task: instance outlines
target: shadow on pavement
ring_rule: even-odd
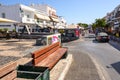
[[[116,62],[116,63],[111,64],[111,65],[120,75],[120,62]]]
[[[94,38],[93,43],[98,43],[98,40],[97,42]]]
[[[94,39],[93,42],[94,43],[107,43],[109,42],[103,41],[98,41]]]
[[[116,42],[112,41],[109,41],[109,44],[115,48],[120,51],[120,44]]]

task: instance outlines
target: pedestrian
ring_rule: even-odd
[[[10,39],[10,35],[8,29],[6,32],[6,39]]]

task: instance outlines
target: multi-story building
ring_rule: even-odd
[[[30,26],[30,27],[34,25],[35,25],[34,15],[35,11],[35,9],[29,7],[21,4],[18,4],[14,5],[1,5],[0,8],[0,17],[14,20],[22,24],[19,26],[23,26],[24,24]],[[17,26],[15,25],[11,23],[12,24],[8,23],[1,23],[0,26],[1,28],[5,27],[9,29],[10,30],[14,29],[14,26]],[[18,29],[20,27],[17,27],[17,31]]]
[[[116,28],[120,27],[120,5],[118,5],[114,10],[114,27]]]
[[[32,4],[30,7],[34,8],[40,11],[46,15],[49,16],[50,20],[51,21],[46,22],[46,21],[43,22],[48,24],[46,25],[53,28],[56,28],[57,23],[59,23],[59,18],[56,13],[56,10],[54,8],[49,6],[50,5],[44,4]]]
[[[109,26],[112,30],[116,30],[115,29],[119,30],[120,24],[120,5],[118,5],[112,12],[108,13],[107,13],[106,17],[106,21]]]
[[[61,16],[59,16],[59,24],[58,22],[57,27],[58,29],[62,28],[63,29],[67,27],[67,24],[65,19]]]
[[[16,4],[14,5],[0,5],[0,17],[14,20],[20,23],[16,25],[17,24],[9,23],[0,23],[0,28],[8,28],[10,30],[16,29],[17,32],[22,31],[23,27],[27,25],[28,28],[29,26],[29,31],[32,32],[39,32],[39,29],[42,28],[46,27],[57,28],[62,25],[64,25],[65,27],[66,21],[57,16],[56,11],[55,9],[45,4],[33,4],[29,6],[27,6],[20,4]]]

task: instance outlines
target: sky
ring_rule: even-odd
[[[102,18],[105,16],[106,16],[107,13],[113,11],[115,7],[116,7],[120,4],[120,0],[0,0],[0,3],[6,5],[10,5],[20,3],[25,5],[29,5],[33,3],[36,4],[47,4],[52,7],[55,8],[58,16],[63,16],[67,22],[68,24],[72,24],[83,23],[91,24],[96,21],[95,20],[95,19]]]

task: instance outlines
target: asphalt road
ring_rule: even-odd
[[[114,47],[114,46],[109,43],[104,43],[95,41],[94,38],[85,38],[85,39],[84,43],[81,43],[80,46],[81,46],[83,50],[87,51],[90,56],[92,56],[92,57],[95,61],[95,63],[96,61],[98,65],[99,64],[102,68],[101,67],[101,72],[103,72],[103,76],[107,79],[105,80],[120,80],[120,51]],[[115,45],[117,44],[112,43]],[[119,42],[118,44],[120,44]]]
[[[79,63],[76,63],[79,64],[81,62],[77,60],[79,60],[78,57],[81,58],[83,58],[82,61],[83,59],[83,63],[84,61],[84,57],[86,54],[90,56],[95,64],[96,65],[97,65],[99,73],[101,74],[102,80],[120,80],[120,51],[113,46],[109,43],[101,43],[100,41],[100,43],[94,40],[94,38],[90,38],[88,37],[84,38],[84,41],[76,42],[78,43],[72,42],[64,44],[69,47],[73,52],[70,53],[74,55],[74,59],[79,62]],[[70,75],[74,75],[74,77],[77,75],[83,75],[79,73],[79,72],[78,70],[78,74],[74,74],[74,71],[75,71],[77,70],[73,68],[72,72],[73,71],[73,73]],[[73,78],[75,80],[92,80],[92,79],[88,78],[80,78],[82,79],[76,78],[78,79]],[[97,74],[98,73],[95,73],[96,77],[96,78],[93,79],[94,80],[99,80],[99,78]],[[77,66],[76,67],[81,65],[77,65],[74,63],[73,65],[72,63],[72,66],[76,65]],[[64,80],[73,80],[71,79],[67,79],[67,78]],[[86,58],[89,59],[85,61],[85,62],[90,60],[91,59]],[[90,65],[86,65],[89,66],[90,68]],[[88,74],[87,71],[86,74]],[[91,63],[86,63],[89,64]],[[68,74],[70,74],[69,72]],[[72,78],[72,76],[70,77]],[[73,49],[75,50],[72,50]],[[80,52],[77,52],[78,51]],[[83,57],[80,57],[81,56]]]
[[[73,61],[68,72],[67,73],[67,74],[64,80],[101,80],[99,76],[96,68],[92,60],[86,52],[86,50],[85,52],[82,48],[84,47],[81,45],[84,41],[78,40],[75,41],[69,42],[64,44],[64,46],[68,47],[68,53],[73,55]]]

